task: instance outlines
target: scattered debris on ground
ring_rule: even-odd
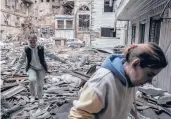
[[[12,73],[15,69],[15,67],[24,48],[24,45],[17,41],[11,43],[9,42],[3,43],[1,49],[1,97],[1,113],[2,119],[8,119],[6,118],[17,119],[67,119],[70,109],[72,106],[72,100],[77,99],[81,88],[94,72],[98,69],[100,65],[107,56],[112,53],[121,53],[124,47],[123,46],[119,46],[113,49],[93,49],[85,47],[80,48],[76,48],[66,47],[65,48],[55,47],[52,42],[41,42],[49,51],[53,52],[61,58],[65,59],[72,64],[72,66],[47,58],[46,59],[48,66],[49,72],[45,78],[44,90],[44,94],[43,98],[45,103],[39,106],[38,99],[33,103],[30,102],[29,80],[25,71],[25,64],[21,69],[17,77],[12,77]],[[160,89],[149,86],[140,87],[138,88],[136,101],[137,109],[141,115],[140,119],[169,119],[171,116],[171,95],[164,91]],[[130,114],[129,119],[133,119]]]
[[[137,109],[141,115],[146,116],[144,117],[149,117],[151,119],[170,119],[171,117],[171,94],[168,93],[159,88],[156,88],[149,84],[148,84],[138,88],[136,101]]]
[[[91,49],[83,47],[81,48],[58,48],[53,46],[52,47],[53,43],[42,42],[41,44],[44,44],[47,49],[55,54],[71,63],[72,67],[67,64],[62,63],[54,60],[47,57],[46,59],[48,66],[49,72],[45,78],[44,90],[44,94],[43,98],[45,103],[42,105],[38,105],[38,99],[33,103],[30,102],[29,80],[25,71],[25,64],[21,69],[17,77],[12,77],[12,74],[15,69],[15,67],[24,48],[24,45],[17,41],[15,41],[12,43],[8,42],[3,44],[1,51],[1,69],[2,67],[1,76],[1,99],[2,107],[1,111],[2,119],[10,118],[15,119],[21,118],[24,119],[34,118],[43,119],[47,118],[50,119],[67,119],[69,111],[72,106],[72,101],[78,97],[79,91],[84,84],[91,76],[93,70],[89,71],[93,66],[97,66],[101,64],[108,54],[104,53]]]

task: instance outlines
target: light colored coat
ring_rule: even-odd
[[[80,96],[79,100],[75,100],[73,103],[74,106],[71,109],[69,117],[71,119],[127,119],[128,116],[131,110],[134,99],[135,88],[128,88],[123,85],[117,77],[112,74],[110,70],[104,68],[100,68],[90,79],[85,85]]]

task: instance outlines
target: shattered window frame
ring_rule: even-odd
[[[64,24],[64,20],[57,20],[57,29],[64,29]],[[59,23],[60,21],[61,23]],[[63,23],[62,23],[62,22],[63,22]]]
[[[90,29],[90,15],[88,14],[79,14],[79,18],[78,16],[79,20],[78,19],[79,26],[78,24],[79,28],[79,31],[89,31]],[[86,20],[88,21],[85,21]]]
[[[66,20],[66,29],[73,29],[73,20]],[[72,24],[67,24],[70,22]],[[68,28],[68,26],[69,26],[69,27]]]
[[[16,16],[16,19],[15,26],[20,26],[20,17],[18,16]]]
[[[80,11],[90,11],[89,7],[85,5],[84,5],[80,7],[79,10]]]
[[[10,8],[10,0],[5,0],[5,6],[9,8]]]
[[[114,31],[114,28],[101,27],[101,37],[114,38],[116,38],[116,31]]]
[[[112,0],[112,6],[110,6],[110,0],[104,0],[104,13],[110,13],[114,12],[114,8],[112,7],[114,7],[113,2]]]
[[[15,0],[14,7],[15,9],[19,10],[19,0]]]
[[[10,14],[6,14],[6,16],[4,20],[4,24],[8,25],[12,24],[10,22],[11,15]]]

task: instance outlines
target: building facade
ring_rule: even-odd
[[[171,0],[143,0],[145,1],[138,0],[140,1],[134,0],[117,0],[117,20],[128,21],[129,21],[128,27],[129,25],[128,34],[128,38],[125,42],[126,44],[137,43],[154,42],[160,46],[163,50],[169,62],[171,59],[171,9]],[[171,92],[171,64],[169,63],[167,67],[155,77],[155,80],[153,80],[153,84],[156,86],[161,88],[167,91]]]
[[[22,29],[21,24],[22,24],[29,14],[30,7],[33,2],[29,0],[25,1],[26,0],[2,0],[1,3],[0,15],[1,21],[1,38],[3,39],[7,39],[12,37],[13,35],[15,39],[16,37],[17,39],[17,35],[22,32]]]
[[[57,32],[56,30],[60,31],[59,30],[59,28],[57,26],[57,18],[56,16],[62,17],[60,16],[65,15],[63,16],[67,15],[71,15],[72,17],[73,13],[74,5],[74,1],[70,0],[39,0],[38,5],[37,3],[38,17],[38,22],[41,33],[40,32],[41,36],[41,37],[45,37],[47,38],[53,36],[57,36],[57,37],[61,35],[61,32]],[[61,31],[61,28],[60,29]]]
[[[92,16],[92,35],[91,33],[92,43],[93,47],[114,47],[118,45],[124,45],[125,35],[125,34],[127,30],[126,22],[122,21],[116,21],[116,15],[115,0],[92,0],[92,6],[91,10]]]
[[[61,38],[70,39],[74,38],[74,16],[72,15],[56,15],[55,20],[55,37],[57,38]]]
[[[82,40],[86,42],[86,44],[89,44],[90,42],[90,31],[91,15],[91,0],[75,0],[74,3],[74,37],[78,39]]]

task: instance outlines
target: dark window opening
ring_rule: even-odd
[[[161,21],[159,20],[154,20],[152,17],[150,20],[150,29],[149,38],[149,42],[156,42],[154,43],[159,44],[160,33]]]
[[[52,2],[55,2],[55,0],[52,0]]]
[[[101,28],[101,37],[116,37],[116,31],[115,33],[114,28]]]
[[[110,1],[112,0],[104,0],[104,12],[113,12],[113,0],[111,4]]]
[[[66,29],[72,29],[73,27],[73,21],[71,20],[66,20]]]
[[[17,8],[18,8],[18,0],[15,0],[15,2],[14,7]]]
[[[43,2],[43,0],[40,1]]]
[[[145,24],[140,24],[140,43],[144,43],[145,37]]]
[[[57,28],[60,29],[64,29],[64,20],[57,20],[58,25]]]
[[[136,30],[136,25],[132,25],[132,33],[131,44],[134,43],[135,43]]]
[[[6,7],[10,7],[10,1],[9,0],[5,0],[5,5]]]
[[[79,15],[79,31],[89,31],[90,21],[90,15]]]
[[[10,25],[10,16],[11,18],[10,14],[7,14],[4,20],[4,22],[6,25]]]
[[[20,26],[20,17],[17,16],[16,19],[15,25],[18,26]]]
[[[49,2],[51,0],[46,0],[46,2]]]

